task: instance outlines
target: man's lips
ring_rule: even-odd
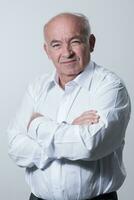
[[[74,60],[69,60],[59,62],[62,64],[67,64],[72,63],[78,61],[76,59]]]

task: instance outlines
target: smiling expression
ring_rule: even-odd
[[[78,17],[74,16],[68,16],[62,15],[64,16],[59,16],[55,18],[47,24],[47,27],[45,31],[45,36],[46,42],[44,46],[46,52],[48,56],[52,61],[55,67],[60,79],[60,82],[66,83],[71,80],[72,80],[79,74],[84,70],[90,60],[90,55],[91,49],[94,45],[91,36],[88,37],[83,34],[83,31],[82,26]]]

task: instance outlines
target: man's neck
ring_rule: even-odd
[[[62,86],[60,87],[64,89],[66,84],[71,81],[75,79],[78,75],[74,75],[76,76],[70,76],[62,77],[64,76],[59,76],[59,85]]]

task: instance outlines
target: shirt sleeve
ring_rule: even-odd
[[[49,155],[49,159],[46,153],[46,149],[43,149],[37,141],[30,137],[27,133],[27,126],[32,115],[34,111],[35,101],[30,91],[31,91],[30,88],[32,87],[29,87],[25,95],[19,110],[18,111],[15,117],[10,123],[8,127],[7,133],[8,133],[9,152],[9,156],[16,162],[16,164],[22,167],[31,167],[36,166],[36,167],[41,169],[42,168],[46,165],[52,160]]]
[[[94,100],[93,109],[97,110],[100,116],[100,119],[99,123],[91,125],[75,125],[62,123],[58,124],[55,122],[44,117],[37,119],[33,120],[31,124],[30,130],[31,137],[36,137],[39,143],[43,148],[47,148],[51,158],[59,159],[64,158],[71,160],[77,160],[81,159],[90,161],[99,159],[104,157],[113,152],[122,145],[124,141],[125,133],[130,116],[130,109],[131,109],[129,96],[125,87],[122,83],[117,82],[113,83],[113,82],[108,84],[101,88],[101,90],[97,91],[94,96]]]

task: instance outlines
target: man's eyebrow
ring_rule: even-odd
[[[76,35],[74,36],[70,38],[69,37],[69,41],[73,40],[74,39],[82,39],[82,36],[78,35]],[[62,43],[62,41],[55,39],[54,39],[50,42],[50,46],[51,45],[55,43]]]
[[[60,42],[62,41],[58,40],[55,39],[51,41],[50,44],[51,45],[54,43],[62,43]]]
[[[71,36],[70,40],[74,39],[78,38],[76,39],[80,39],[83,38],[79,35],[76,35],[72,37]]]
[[[85,40],[85,38],[80,35],[76,35],[72,37],[68,40],[70,41],[76,39],[78,39],[84,42]]]

